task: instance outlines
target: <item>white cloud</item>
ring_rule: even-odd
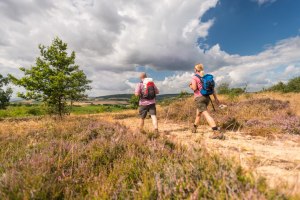
[[[215,73],[217,81],[228,81],[234,86],[238,86],[248,82],[250,86],[256,89],[283,79],[287,79],[289,75],[281,76],[286,71],[294,71],[293,75],[299,74],[299,59],[300,41],[299,37],[291,38],[282,41],[257,55],[247,56],[231,55],[221,50],[220,44],[215,45],[205,52],[197,46],[197,39],[200,37],[205,40],[209,33],[209,29],[213,26],[215,18],[204,22],[201,19],[205,12],[217,5],[218,0],[163,0],[159,1],[145,0],[114,0],[110,1],[102,0],[63,0],[59,1],[45,0],[12,0],[8,1],[0,1],[0,74],[12,73],[21,76],[18,66],[30,67],[39,53],[37,47],[39,43],[50,44],[51,40],[57,35],[69,44],[69,48],[77,52],[77,60],[92,81],[93,90],[89,94],[95,96],[106,94],[130,92],[135,84],[129,81],[138,74],[135,72],[136,66],[146,66],[158,70],[168,70],[176,72],[176,74],[157,82],[163,93],[179,92],[187,88],[192,72],[186,72],[192,70],[195,63],[201,62],[206,65],[206,71]],[[260,0],[259,4],[267,3]]]
[[[219,45],[214,46],[207,52],[208,56],[214,56],[226,64],[224,66],[216,68],[214,65],[206,65],[205,68],[206,72],[214,74],[218,83],[223,82],[227,82],[231,84],[231,86],[244,86],[247,84],[250,90],[256,90],[270,86],[280,81],[286,81],[293,77],[300,76],[300,59],[299,55],[300,47],[300,36],[292,38],[286,39],[279,42],[275,45],[256,55],[248,56],[230,55],[220,49]],[[162,86],[175,85],[179,85],[177,90],[169,86],[170,90],[178,92],[189,87],[186,86],[190,80],[191,73],[182,73],[182,75],[178,75],[166,78]],[[167,84],[168,80],[171,84]]]
[[[69,44],[69,48],[77,52],[77,60],[85,71],[94,82],[93,94],[97,95],[117,92],[117,90],[108,90],[108,85],[123,85],[128,77],[134,74],[135,66],[148,66],[160,70],[185,70],[202,58],[205,59],[205,55],[197,46],[197,37],[207,37],[209,28],[213,25],[213,19],[206,22],[199,21],[205,12],[217,4],[217,0],[191,0],[187,1],[177,0],[163,0],[159,1],[143,0],[138,1],[132,0],[116,0],[112,1],[100,0],[96,1],[90,0],[67,0],[55,1],[47,0],[43,1],[35,0],[12,0],[0,2],[0,31],[1,35],[0,46],[0,61],[1,73],[19,73],[17,69],[20,66],[28,67],[34,63],[34,59],[38,56],[38,43],[49,44],[56,35],[60,37]],[[100,79],[110,76],[109,71],[115,79],[107,82]],[[116,73],[120,76],[115,77]]]
[[[257,89],[275,83],[279,81],[284,81],[295,76],[299,76],[300,59],[299,55],[300,45],[300,37],[295,37],[280,41],[275,45],[257,55],[249,56],[238,56],[230,58],[231,64],[220,69],[216,71],[216,74],[221,74],[226,75],[233,85],[238,85],[243,83],[249,83],[250,88]],[[291,68],[292,64],[294,67],[294,72],[284,76],[284,70],[287,68]]]

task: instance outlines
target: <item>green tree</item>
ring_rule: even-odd
[[[188,92],[183,90],[183,92],[182,90],[178,96],[178,98],[182,98],[187,97],[190,95]]]
[[[300,91],[300,77],[295,77],[297,78],[294,78],[288,81],[287,85],[286,86],[286,91],[284,92],[294,92],[299,93]]]
[[[269,88],[268,91],[274,91],[283,92],[285,90],[286,86],[283,82],[280,82],[276,84]]]
[[[9,84],[9,79],[6,77],[2,77],[4,76],[0,74],[0,109],[5,109],[9,104],[10,99],[13,92],[11,88],[6,86]]]
[[[246,92],[247,88],[247,84],[244,88],[231,88],[229,87],[229,83],[224,83],[220,84],[217,88],[217,90],[218,94],[233,95],[237,96],[242,94]]]
[[[229,83],[221,83],[217,88],[217,93],[220,94],[226,94],[230,93]]]
[[[135,109],[138,108],[139,104],[139,97],[134,95],[132,95],[129,101],[130,105],[130,107]]]
[[[268,89],[266,90],[269,91],[283,92],[285,93],[294,92],[299,93],[300,91],[300,77],[296,77],[294,78],[289,80],[286,84],[282,82],[280,82],[272,86]]]
[[[36,59],[35,65],[28,69],[21,67],[20,70],[24,72],[24,77],[18,79],[11,75],[9,76],[14,84],[24,87],[27,91],[26,93],[19,93],[18,96],[27,99],[31,99],[44,102],[48,108],[50,114],[59,114],[61,117],[68,112],[68,102],[71,101],[79,100],[85,97],[85,92],[90,89],[89,83],[92,83],[87,78],[84,72],[80,70],[78,65],[75,64],[75,52],[73,51],[68,56],[67,44],[58,38],[55,38],[50,46],[46,47],[43,45],[39,45],[39,48],[41,56]]]

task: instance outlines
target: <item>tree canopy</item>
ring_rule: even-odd
[[[0,74],[0,109],[5,109],[9,104],[10,99],[13,92],[11,88],[10,87],[6,87],[9,83],[9,79]]]
[[[300,77],[296,77],[294,78],[289,80],[286,84],[282,82],[280,82],[274,85],[267,90],[269,91],[273,91],[282,92],[286,93],[293,92],[299,93],[300,91]]]
[[[24,93],[18,93],[18,96],[27,99],[31,99],[44,102],[49,109],[49,113],[62,115],[68,113],[68,102],[77,101],[86,97],[85,92],[91,88],[89,85],[90,82],[83,71],[79,69],[79,66],[75,64],[75,60],[76,56],[74,50],[68,55],[68,45],[58,38],[55,38],[50,46],[39,45],[40,55],[36,60],[35,65],[28,68],[21,67],[20,70],[24,73],[24,77],[18,79],[10,74],[10,77],[14,84],[24,87],[27,91]]]

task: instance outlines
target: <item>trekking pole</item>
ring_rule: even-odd
[[[209,95],[209,98],[210,100],[214,111],[216,111],[216,110],[213,103],[212,99],[211,99]]]

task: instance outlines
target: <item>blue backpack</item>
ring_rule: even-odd
[[[196,74],[194,75],[199,78],[202,84],[202,90],[201,88],[200,93],[204,96],[208,96],[213,94],[214,93],[215,83],[213,75],[209,74],[207,74],[202,77],[200,75]]]

